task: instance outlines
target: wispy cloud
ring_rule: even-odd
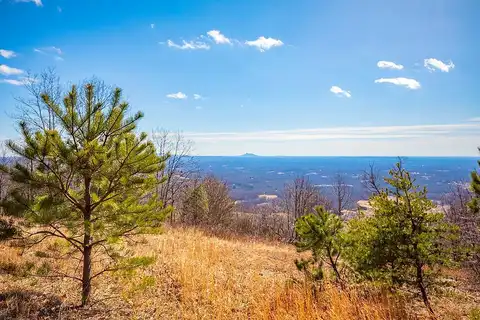
[[[475,122],[480,122],[480,117],[474,117],[469,119],[466,121]]]
[[[199,110],[204,109],[200,106],[196,106],[195,109]]]
[[[181,92],[176,92],[178,93],[174,93],[168,94],[166,96],[167,98],[176,99],[187,99],[187,95]]]
[[[345,97],[350,98],[351,96],[351,95],[350,91],[348,91],[344,90],[337,86],[332,86],[329,91],[340,97]]]
[[[231,40],[221,33],[220,31],[216,30],[210,30],[212,31],[208,31],[207,34],[209,36],[213,39],[216,44],[232,44]]]
[[[35,47],[33,51],[37,53],[52,57],[56,60],[59,61],[63,61],[64,59],[60,56],[63,55],[63,51],[59,48],[54,46],[50,46],[48,47],[36,48]]]
[[[173,48],[184,50],[196,50],[201,49],[206,50],[210,49],[210,47],[207,43],[199,41],[188,41],[183,40],[181,45],[176,43],[171,40],[167,40],[167,46]]]
[[[13,51],[4,49],[0,49],[0,56],[4,57],[4,58],[8,59],[12,58],[16,56],[16,53]]]
[[[62,55],[63,53],[61,49],[54,46],[49,46],[51,47],[35,48],[34,47],[34,51],[38,53],[47,54],[53,54]]]
[[[195,141],[279,141],[337,140],[342,139],[399,139],[438,136],[460,136],[467,135],[474,136],[480,133],[480,123],[462,123],[458,124],[421,125],[401,126],[353,127],[318,128],[310,129],[283,130],[269,131],[245,132],[186,132],[185,136]]]
[[[19,75],[23,73],[25,72],[23,70],[11,67],[8,66],[4,64],[1,64],[0,67],[0,74],[7,75]]]
[[[150,25],[151,29],[154,29],[155,28],[155,24],[153,23],[151,24]]]
[[[453,69],[455,68],[455,66],[451,60],[447,63],[446,63],[440,60],[433,58],[427,58],[429,59],[424,59],[424,66],[431,71],[434,71],[439,70],[443,72],[448,72]]]
[[[200,94],[193,94],[193,98],[196,100],[199,100],[203,98]]]
[[[250,41],[245,41],[246,46],[252,46],[257,48],[260,52],[264,52],[267,50],[269,50],[274,47],[278,47],[284,45],[284,44],[281,40],[272,38],[265,38],[263,35],[256,40]]]
[[[377,62],[377,67],[383,69],[388,69],[401,70],[405,67],[403,65],[394,63],[395,62],[387,61],[383,61],[383,60]]]
[[[13,85],[17,86],[21,86],[29,83],[36,82],[35,79],[26,77],[23,77],[19,79],[0,79],[0,83],[4,83]]]
[[[62,8],[59,6],[57,6],[57,11],[60,13],[62,13]]]
[[[377,79],[373,82],[378,83],[390,83],[396,85],[405,87],[414,90],[419,89],[421,86],[419,82],[417,80],[408,78],[400,77],[396,78],[383,78]]]
[[[31,2],[35,3],[36,6],[43,6],[42,0],[15,0],[15,2]]]

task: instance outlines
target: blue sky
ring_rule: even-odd
[[[15,97],[25,93],[21,85],[27,71],[39,72],[48,67],[55,67],[63,82],[76,82],[94,75],[122,88],[133,110],[142,110],[146,114],[139,128],[148,132],[158,127],[180,131],[195,143],[195,153],[205,155],[234,155],[250,152],[265,155],[478,155],[476,147],[480,145],[480,91],[478,86],[480,47],[480,22],[475,21],[480,13],[480,2],[474,0],[328,1],[244,0],[240,1],[186,0],[169,1],[57,0],[0,0],[0,112],[0,138],[16,137],[14,122],[9,116],[15,108]]]

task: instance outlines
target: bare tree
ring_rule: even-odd
[[[474,272],[480,280],[480,251],[477,249],[480,248],[480,217],[472,212],[469,204],[473,198],[473,193],[468,188],[468,182],[460,181],[451,184],[449,192],[444,195],[441,202],[446,219],[450,222],[458,226],[460,230],[459,237],[453,240],[452,246],[454,250],[454,255],[457,261],[461,259],[464,265],[474,271]],[[463,258],[463,249],[467,249],[467,255]]]
[[[53,129],[56,128],[55,117],[51,108],[49,108],[42,98],[42,95],[46,94],[51,98],[52,102],[56,105],[60,104],[62,99],[63,91],[59,78],[54,68],[49,68],[38,74],[28,74],[24,83],[24,87],[28,93],[24,96],[18,97],[15,98],[18,104],[16,108],[16,113],[11,116],[16,119],[28,123],[33,130]]]
[[[229,194],[229,189],[227,183],[218,179],[213,176],[208,176],[204,178],[202,183],[205,189],[207,195],[208,203],[208,213],[207,217],[209,225],[221,225],[225,226],[229,223],[232,217],[235,207],[235,203],[231,198]]]
[[[376,195],[380,194],[381,190],[380,186],[381,180],[381,178],[380,171],[376,168],[374,163],[370,163],[368,169],[363,171],[361,178],[362,184],[364,188],[368,193],[368,197],[369,196],[373,194]]]
[[[181,202],[181,213],[180,220],[184,223],[188,224],[209,226],[225,228],[229,226],[232,220],[235,207],[235,202],[229,197],[229,189],[226,183],[212,176],[208,176],[200,180],[194,178],[189,184],[188,190],[183,193],[184,197]]]
[[[351,208],[352,202],[352,186],[347,184],[345,179],[345,175],[338,173],[333,177],[331,190],[333,202],[334,212],[340,217],[345,210]]]
[[[327,198],[322,195],[320,189],[311,183],[307,177],[299,177],[292,182],[285,185],[283,195],[283,203],[285,212],[287,215],[287,223],[289,227],[290,237],[291,241],[294,237],[293,227],[296,219],[308,213],[312,212],[315,206],[320,205],[324,206],[327,209],[331,209],[331,205]]]
[[[197,163],[192,155],[193,147],[193,142],[187,139],[179,132],[173,132],[162,129],[152,132],[152,139],[157,149],[159,156],[167,158],[165,168],[161,171],[157,173],[157,180],[165,180],[157,189],[157,193],[165,208],[169,205],[175,206],[183,193],[189,186],[189,181],[197,175],[198,171]],[[170,215],[171,222],[175,221],[175,211]]]

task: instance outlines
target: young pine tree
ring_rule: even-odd
[[[472,241],[468,245],[469,253],[471,262],[470,264],[472,269],[478,277],[480,274],[480,173],[475,170],[471,174],[472,181],[471,182],[471,190],[473,194],[472,200],[469,204],[472,213],[473,231],[470,237]],[[480,168],[480,159],[478,162]]]
[[[334,273],[337,281],[342,285],[342,278],[339,258],[342,251],[342,240],[343,224],[339,217],[335,214],[327,211],[321,206],[316,206],[314,212],[300,217],[296,220],[295,227],[295,231],[298,239],[296,243],[297,248],[300,252],[310,250],[313,256],[308,260],[299,260],[295,261],[298,269],[305,272],[309,277],[315,280],[323,280],[323,274],[322,268],[324,264],[328,265]]]
[[[480,214],[480,173],[474,170],[471,174],[472,181],[471,183],[471,187],[473,194],[473,199],[471,203],[470,202],[470,206],[474,214]],[[478,165],[480,168],[480,160],[478,160]],[[480,152],[480,147],[479,150]]]
[[[204,223],[207,218],[209,208],[208,197],[203,184],[200,184],[189,191],[183,203],[182,208],[182,221],[188,224],[198,225]]]
[[[390,172],[390,177],[384,180],[390,186],[370,199],[373,209],[373,216],[359,217],[349,222],[348,243],[349,247],[347,256],[353,268],[357,270],[360,274],[370,279],[389,280],[393,284],[406,284],[416,287],[419,291],[423,301],[429,311],[433,313],[427,290],[428,286],[434,284],[437,267],[450,261],[451,255],[445,240],[453,234],[453,229],[445,222],[443,214],[435,209],[435,205],[427,197],[427,188],[419,189],[411,175],[399,163]]]
[[[62,105],[56,104],[50,96],[44,94],[40,97],[48,108],[58,125],[55,129],[32,129],[26,122],[19,122],[23,143],[9,142],[8,146],[15,155],[24,158],[31,168],[19,162],[11,167],[3,167],[17,187],[11,192],[12,198],[24,211],[24,218],[36,228],[22,230],[22,235],[32,243],[38,243],[48,238],[60,238],[72,248],[72,252],[81,263],[82,271],[80,275],[72,274],[66,275],[81,282],[81,304],[87,304],[90,297],[92,280],[105,272],[133,268],[147,263],[150,259],[130,257],[122,245],[122,240],[134,234],[153,232],[169,212],[171,208],[163,209],[155,194],[157,181],[155,175],[164,165],[164,159],[157,156],[153,145],[144,133],[136,135],[136,122],[144,116],[140,112],[131,117],[127,117],[128,104],[121,101],[121,89],[113,90],[109,103],[98,97],[93,84],[86,84],[79,93],[74,85],[64,98]],[[21,191],[31,188],[36,190],[34,197],[24,196]]]

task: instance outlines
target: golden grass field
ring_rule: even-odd
[[[38,277],[23,277],[16,272],[29,260],[42,264],[45,260],[55,268],[66,267],[57,264],[73,263],[68,261],[55,261],[32,250],[21,257],[19,249],[0,244],[0,319],[241,319],[395,319],[426,319],[421,303],[406,294],[395,296],[379,289],[360,287],[351,287],[343,292],[331,284],[315,294],[309,285],[305,285],[293,262],[299,255],[293,246],[242,239],[222,239],[207,235],[199,230],[175,228],[166,230],[164,234],[143,237],[141,242],[131,247],[138,255],[152,255],[156,257],[155,264],[131,274],[108,274],[95,281],[91,306],[81,309],[72,307],[79,303],[79,284],[69,279]],[[452,288],[433,298],[433,303],[440,319],[469,319],[468,314],[475,304],[480,304],[479,294]],[[48,254],[49,244],[43,244],[38,250],[43,250]],[[452,272],[452,278],[460,279],[464,274]]]

